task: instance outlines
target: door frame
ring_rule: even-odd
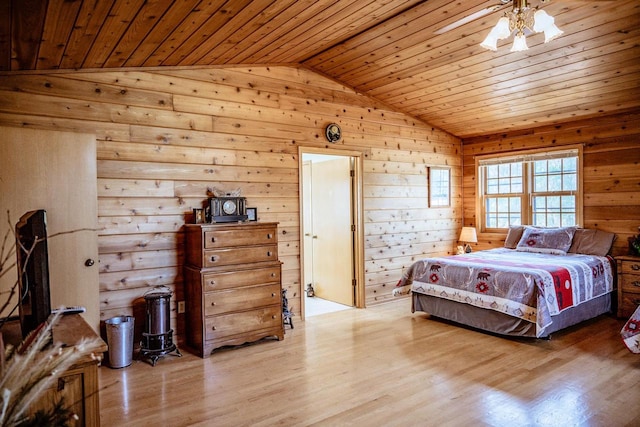
[[[299,213],[300,271],[300,286],[301,318],[305,319],[304,286],[303,280],[304,276],[304,234],[303,227],[304,221],[303,172],[303,154],[318,154],[349,157],[354,158],[354,173],[352,197],[352,211],[355,230],[353,235],[354,269],[354,275],[356,282],[354,296],[354,307],[359,308],[365,308],[364,269],[364,221],[363,198],[363,161],[364,153],[359,151],[298,146],[299,172]]]

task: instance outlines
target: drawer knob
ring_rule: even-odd
[[[275,273],[271,273],[271,277],[276,277],[276,274]]]
[[[274,297],[276,296],[276,293],[273,293],[271,294],[273,298]]]
[[[212,262],[216,262],[217,258],[215,255],[213,257],[212,255],[210,259],[211,261]]]
[[[272,237],[273,237],[271,233],[268,233],[267,235],[267,239],[272,239]]]
[[[216,242],[216,240],[215,236],[212,236],[211,238],[211,242],[214,243]]]
[[[268,257],[271,257],[272,256],[272,252],[270,251],[268,251],[267,254]]]
[[[272,319],[276,319],[276,316],[274,315],[272,315]]]
[[[215,306],[217,304],[215,302],[211,302],[211,306]]]
[[[210,280],[210,285],[215,285],[216,284],[215,280]]]
[[[211,329],[214,331],[216,330],[216,327],[214,326],[213,325]]]
[[[636,287],[640,287],[640,281],[636,281],[632,282],[632,285]]]
[[[631,267],[631,269],[636,271],[640,270],[640,264],[632,264]]]

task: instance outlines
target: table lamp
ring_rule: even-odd
[[[472,249],[470,243],[477,243],[477,236],[475,227],[463,227],[459,237],[459,241],[465,243],[465,252],[468,253],[472,252]]]

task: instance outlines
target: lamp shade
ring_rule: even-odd
[[[497,50],[497,41],[503,39],[507,38],[511,33],[509,26],[509,19],[506,17],[501,17],[495,27],[494,26],[480,46],[487,49],[495,51]]]
[[[510,51],[512,52],[516,52],[528,50],[528,48],[525,35],[521,32],[517,32],[519,33],[515,36],[513,45]]]
[[[563,34],[563,31],[558,28],[554,23],[555,19],[549,15],[543,10],[537,10],[534,15],[534,23],[533,30],[536,32],[544,32],[545,36],[545,43],[549,42]]]
[[[459,241],[469,243],[477,243],[477,236],[475,227],[463,227],[460,234]]]

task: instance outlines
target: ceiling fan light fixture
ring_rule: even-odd
[[[525,30],[538,33],[543,31],[545,35],[545,44],[564,33],[554,23],[555,19],[544,11],[537,9],[533,14],[533,9],[528,6],[526,0],[513,0],[513,9],[505,14],[492,29],[480,46],[487,49],[497,51],[497,41],[503,39],[508,38],[515,30],[515,35],[511,52],[517,52],[527,50]]]

